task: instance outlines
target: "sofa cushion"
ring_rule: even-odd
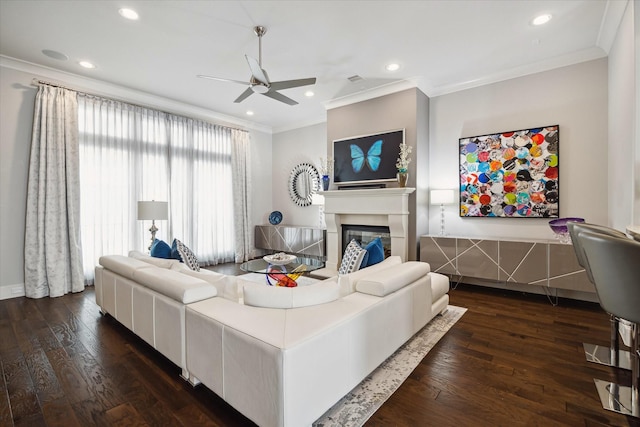
[[[359,245],[355,239],[352,239],[345,249],[342,259],[341,265],[339,269],[339,274],[347,274],[358,270],[366,253],[366,251]]]
[[[126,278],[133,279],[133,274],[137,269],[153,268],[150,264],[140,260],[121,255],[107,255],[99,258],[99,264],[105,268],[114,272]]]
[[[175,238],[173,243],[176,247],[180,257],[180,260],[192,270],[199,271],[200,267],[196,256],[184,243]],[[172,252],[173,255],[173,249]]]
[[[363,268],[371,266],[381,262],[384,260],[384,249],[382,243],[381,237],[377,237],[367,244],[364,249],[367,251],[367,255],[366,255],[360,268]]]
[[[217,288],[217,295],[232,301],[238,302],[239,296],[236,276],[229,276],[205,269],[200,269],[200,271],[193,271],[183,264],[179,263],[171,268],[173,270],[202,280],[211,284]]]
[[[338,282],[334,279],[323,281],[305,286],[300,286],[293,288],[270,286],[253,282],[244,284],[244,304],[249,306],[285,309],[303,307],[322,304],[337,300],[340,296]]]
[[[179,260],[172,259],[168,259],[152,257],[148,255],[138,251],[133,250],[128,253],[129,257],[145,262],[145,263],[153,265],[157,267],[168,269],[177,264],[181,264]]]
[[[355,284],[357,280],[370,274],[376,273],[382,270],[402,263],[400,256],[390,256],[383,261],[372,266],[364,268],[352,273],[338,276],[338,282],[340,286],[340,290],[341,296],[345,296],[355,292]]]
[[[188,304],[208,298],[214,297],[218,294],[216,287],[200,279],[186,275],[176,271],[156,268],[137,269],[133,275],[133,280],[146,287],[184,304]]]
[[[450,288],[450,282],[448,276],[438,273],[430,272],[429,275],[431,279],[431,293],[434,301],[446,294]]]
[[[359,292],[381,297],[383,297],[402,288],[427,275],[430,271],[430,267],[427,263],[415,261],[409,261],[401,265],[388,268],[375,274],[371,274],[356,281],[356,290]]]
[[[158,258],[171,259],[171,247],[167,243],[162,240],[158,239],[154,239],[153,243],[150,249],[150,256]]]

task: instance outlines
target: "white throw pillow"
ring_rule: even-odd
[[[360,246],[355,239],[352,239],[347,246],[343,255],[341,265],[337,274],[342,275],[350,273],[358,270],[367,251]]]

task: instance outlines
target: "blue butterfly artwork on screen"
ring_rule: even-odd
[[[380,165],[382,152],[383,140],[381,139],[374,142],[367,151],[366,156],[362,148],[355,144],[350,144],[351,158],[351,164],[354,172],[359,173],[364,167],[365,163],[371,171],[377,171]]]

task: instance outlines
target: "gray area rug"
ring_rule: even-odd
[[[444,314],[437,316],[420,331],[386,360],[372,373],[331,408],[312,425],[315,427],[355,427],[362,426],[375,412],[399,387],[431,349],[462,316],[468,309],[449,305]]]

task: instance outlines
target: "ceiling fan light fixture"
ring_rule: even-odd
[[[257,83],[259,84],[253,84],[251,87],[251,88],[254,93],[263,94],[269,91],[269,88],[265,85],[261,83]]]

